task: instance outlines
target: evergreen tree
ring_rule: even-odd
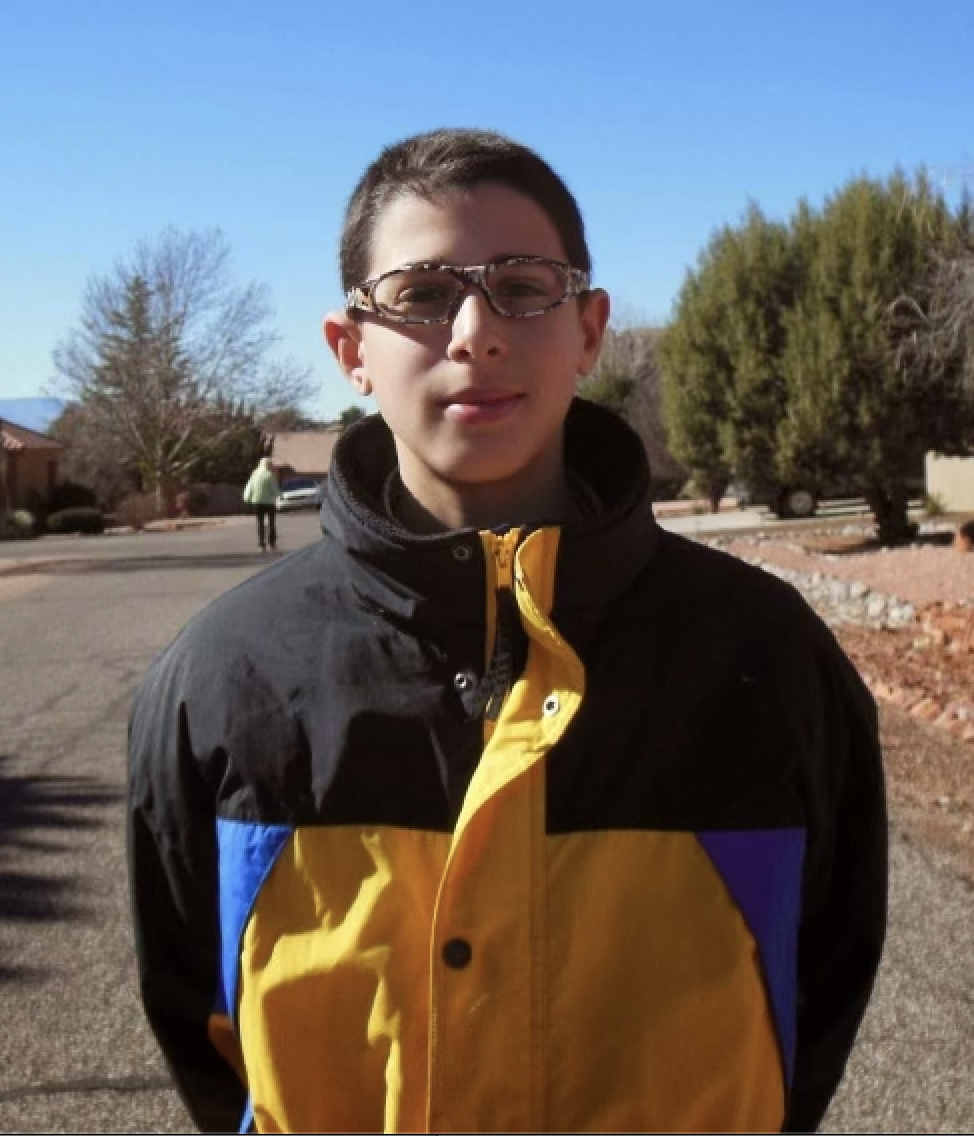
[[[366,412],[358,405],[350,405],[343,410],[339,416],[338,423],[342,430],[347,428],[366,416]]]
[[[721,273],[724,317],[724,345],[732,375],[727,394],[727,417],[721,428],[724,455],[735,476],[755,486],[777,480],[778,430],[787,410],[787,394],[782,369],[787,314],[793,307],[802,287],[806,265],[803,258],[804,244],[794,239],[787,226],[769,221],[755,205],[750,208],[742,225],[722,241]]]
[[[911,181],[899,172],[886,181],[863,178],[852,182],[827,201],[818,222],[814,256],[803,292],[792,313],[783,364],[788,391],[788,412],[779,434],[779,466],[787,474],[825,480],[840,473],[858,487],[872,508],[881,541],[894,544],[911,534],[907,513],[910,474],[922,464],[924,451],[943,447],[954,427],[943,412],[944,385],[929,369],[908,371],[902,364],[902,342],[913,330],[901,314],[906,309],[922,316],[929,303],[926,287],[933,252],[950,244],[954,223],[947,205],[921,174]]]
[[[787,393],[781,365],[786,337],[786,319],[801,290],[805,269],[806,243],[796,240],[786,225],[769,221],[757,206],[752,205],[739,228],[719,231],[681,294],[666,356],[669,379],[669,423],[674,435],[674,446],[720,470],[733,470],[734,476],[753,486],[773,484],[778,476],[778,429],[787,409]],[[702,405],[697,405],[697,392],[713,383]],[[701,409],[708,416],[719,412],[719,418],[709,423],[700,420]]]
[[[634,386],[634,380],[625,368],[615,366],[601,366],[579,386],[579,396],[597,403],[622,416]]]
[[[716,508],[732,476],[722,436],[730,405],[729,394],[733,379],[732,363],[727,350],[727,312],[720,269],[724,249],[732,234],[726,229],[714,236],[699,259],[697,270],[687,276],[677,300],[674,319],[661,338],[660,353],[664,418],[670,450],[690,473],[695,486],[708,497],[712,508]]]
[[[739,227],[716,232],[685,283],[663,345],[665,408],[674,451],[712,491],[730,472],[755,486],[823,486],[840,479],[857,487],[872,508],[882,542],[900,541],[911,532],[907,512],[909,488],[927,449],[956,454],[974,448],[974,268],[971,207],[964,202],[955,216],[922,173],[911,179],[898,172],[885,181],[858,178],[833,195],[818,214],[802,203],[787,226],[770,222],[753,206]]]

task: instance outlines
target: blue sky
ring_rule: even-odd
[[[618,0],[599,4],[524,0],[474,4],[370,0],[355,6],[318,0],[4,0],[0,4],[0,398],[39,394],[51,376],[51,349],[77,322],[85,282],[167,227],[222,229],[231,243],[239,279],[268,285],[285,352],[312,366],[321,389],[310,409],[327,417],[356,401],[324,351],[320,316],[339,301],[335,252],[344,203],[359,174],[384,144],[414,132],[443,125],[493,127],[539,149],[570,184],[585,212],[599,283],[609,289],[623,322],[665,321],[686,272],[715,227],[738,219],[752,199],[773,216],[787,217],[802,196],[816,203],[851,177],[925,165],[954,194],[964,182],[974,187],[974,7],[965,0],[846,0],[801,4],[780,0]]]

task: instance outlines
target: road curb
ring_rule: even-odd
[[[65,564],[89,564],[94,562],[91,558],[79,557],[52,557],[48,558],[32,558],[17,560],[0,561],[0,577],[11,576],[21,576],[41,573],[48,568]]]

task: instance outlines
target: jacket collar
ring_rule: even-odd
[[[483,548],[478,532],[472,528],[423,536],[407,531],[384,515],[383,487],[397,460],[392,434],[379,415],[372,415],[350,427],[335,446],[320,515],[324,532],[347,557],[349,581],[364,603],[408,620],[478,622],[484,620],[486,571]],[[565,454],[567,466],[595,492],[602,506],[597,515],[561,527],[554,609],[601,607],[626,589],[653,554],[661,536],[651,506],[648,462],[640,438],[616,415],[588,401],[575,399],[565,422]]]

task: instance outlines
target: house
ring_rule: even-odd
[[[340,428],[331,427],[315,430],[280,432],[272,436],[271,458],[281,477],[301,476],[322,479],[327,475],[334,447],[342,432]]]
[[[974,512],[974,457],[949,457],[934,453],[928,453],[926,457],[926,490],[928,495],[939,500],[948,512]]]
[[[64,447],[60,442],[6,419],[0,419],[0,512],[26,507],[30,496],[35,493],[45,497],[59,481],[59,469]]]

